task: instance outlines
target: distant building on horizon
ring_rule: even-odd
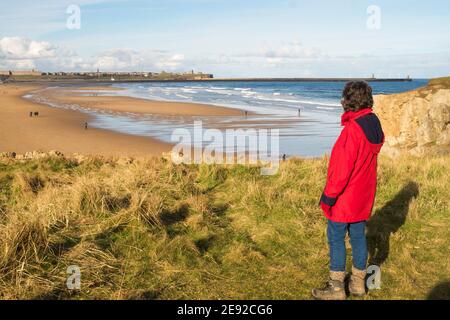
[[[98,67],[96,71],[66,71],[46,72],[42,72],[34,69],[30,70],[10,70],[0,71],[0,76],[5,78],[17,76],[24,76],[43,77],[43,79],[73,79],[77,78],[86,79],[98,78],[96,79],[105,78],[114,79],[118,81],[125,78],[125,80],[129,79],[134,80],[144,79],[153,80],[163,79],[170,80],[195,80],[212,79],[214,78],[213,74],[191,71],[182,73],[172,72],[151,72],[147,71],[143,72],[129,71],[101,71]]]
[[[194,77],[194,80],[211,79],[215,78],[214,77],[213,74],[204,74],[200,73],[200,74]]]
[[[42,74],[43,73],[37,70],[33,69],[31,70],[10,70],[6,71],[0,70],[0,75],[9,76],[41,76]]]

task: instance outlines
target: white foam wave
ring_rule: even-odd
[[[191,97],[187,96],[180,94],[175,94],[176,96],[184,99],[191,99],[189,98]]]
[[[317,105],[333,107],[340,107],[340,105],[339,104],[310,100],[287,99],[267,97],[259,95],[259,96],[255,97],[260,100],[267,101],[285,102],[290,103],[296,103],[312,105]]]
[[[192,89],[186,88],[182,88],[181,90],[186,93],[195,93],[193,94],[197,93],[198,93],[198,92]]]
[[[317,107],[317,109],[328,110],[334,110],[337,108],[331,107],[319,107],[321,106]]]

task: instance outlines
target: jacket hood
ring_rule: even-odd
[[[351,120],[361,117],[368,114],[372,113],[372,108],[365,108],[367,109],[362,109],[358,111],[347,111],[342,114],[341,119],[341,124],[342,126],[346,126]]]
[[[371,108],[366,108],[368,109],[363,109],[356,112],[348,111],[343,114],[341,118],[341,123],[344,127],[352,123],[360,130],[363,136],[367,143],[369,149],[371,153],[377,154],[380,152],[385,140],[385,137],[382,129],[381,124],[377,116],[373,113]]]

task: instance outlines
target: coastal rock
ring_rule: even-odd
[[[1,152],[0,154],[0,158],[5,158],[12,159],[16,158],[17,154],[14,152]]]
[[[118,159],[117,158],[116,164],[120,166],[125,166],[133,163],[134,161],[134,159],[129,157],[122,157]]]
[[[86,161],[87,159],[87,157],[81,154],[75,153],[70,157],[77,163],[80,164]]]
[[[53,157],[64,157],[64,154],[61,152],[54,150],[52,150],[48,152],[47,155]]]
[[[52,151],[46,152],[35,151],[27,152],[25,153],[23,158],[26,159],[40,159],[50,157],[64,157],[64,156],[61,152],[53,150]]]
[[[39,152],[35,151],[30,151],[32,152],[26,152],[23,157],[25,159],[37,159],[39,156]]]
[[[419,156],[431,153],[433,154],[450,152],[450,86],[444,85],[440,83],[432,82],[429,86],[412,91],[398,94],[388,95],[379,95],[375,97],[374,111],[379,117],[382,124],[386,137],[386,143],[382,152],[391,156],[396,156],[403,153],[407,153]]]
[[[27,152],[24,154],[17,154],[14,152],[0,153],[0,157],[3,157],[14,158],[18,160],[26,160],[39,159],[51,157],[64,157],[64,154],[58,151],[53,150],[48,152],[33,151]]]

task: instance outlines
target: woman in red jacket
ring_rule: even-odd
[[[327,233],[330,252],[330,279],[324,289],[315,289],[311,292],[316,299],[346,299],[344,286],[346,259],[345,236],[348,231],[352,250],[353,264],[349,287],[350,293],[357,296],[365,295],[365,288],[366,266],[368,256],[365,232],[366,222],[371,215],[376,191],[377,177],[377,157],[384,142],[384,136],[380,122],[376,115],[372,112],[373,100],[371,87],[365,81],[356,81],[347,83],[343,91],[342,104],[345,111],[341,118],[344,128],[334,146],[332,151],[329,165],[326,185],[320,201],[321,207],[328,221]]]

